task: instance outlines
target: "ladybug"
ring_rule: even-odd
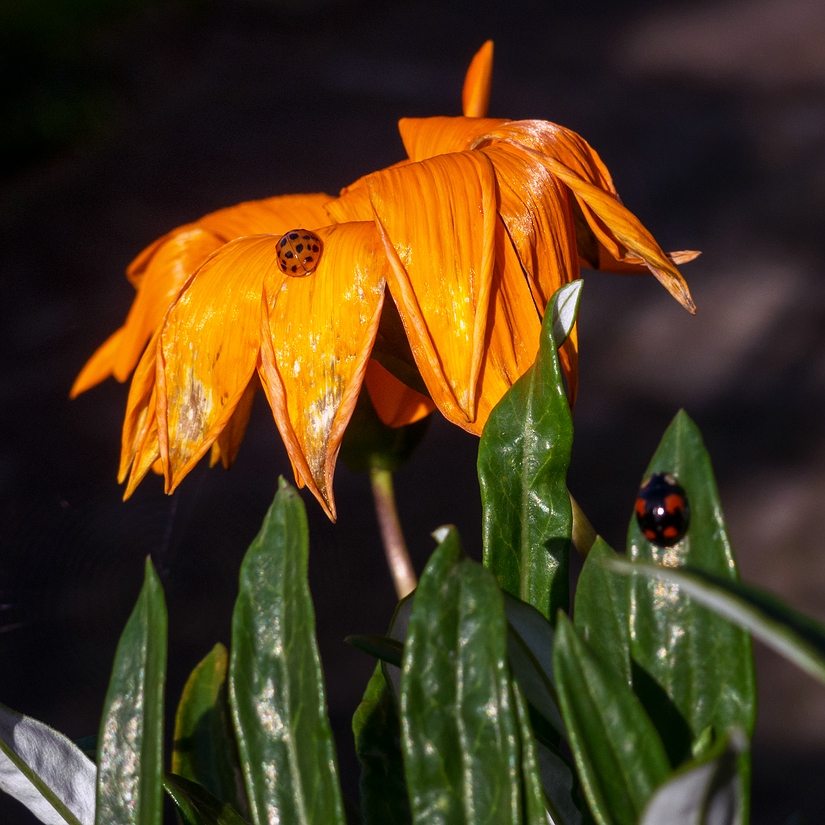
[[[296,277],[303,277],[313,272],[318,264],[323,244],[317,234],[305,229],[296,229],[286,232],[277,243],[277,255],[278,265],[282,272],[288,275]]]
[[[658,473],[653,475],[643,483],[636,500],[635,511],[639,527],[647,540],[661,547],[673,546],[684,537],[689,525],[690,509],[686,493],[670,473]]]

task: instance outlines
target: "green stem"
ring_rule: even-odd
[[[597,537],[597,533],[580,507],[570,492],[569,495],[572,508],[573,523],[572,530],[572,542],[576,549],[583,558],[587,557]]]
[[[397,511],[392,477],[392,473],[388,470],[372,468],[370,472],[370,478],[377,516],[387,562],[391,573],[398,598],[402,599],[416,588],[417,580],[403,535]]]

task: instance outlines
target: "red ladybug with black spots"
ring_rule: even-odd
[[[686,493],[671,473],[656,473],[644,482],[639,492],[635,506],[636,519],[642,532],[647,540],[661,547],[671,546],[679,542],[687,532],[690,515],[690,509]]]

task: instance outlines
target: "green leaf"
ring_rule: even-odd
[[[231,807],[214,796],[197,783],[172,773],[166,775],[164,782],[164,788],[175,804],[184,825],[248,825],[244,819]]]
[[[598,658],[604,663],[614,668],[628,685],[632,685],[629,628],[629,590],[627,581],[606,568],[602,560],[616,558],[617,554],[601,538],[597,538],[585,562],[576,587],[574,614],[575,625]]]
[[[308,825],[319,822],[344,825],[345,820],[336,767],[334,744],[327,715],[323,680],[315,638],[314,612],[307,581],[308,537],[305,509],[296,491],[281,479],[279,490],[259,533],[246,554],[240,572],[240,591],[233,615],[232,646],[229,673],[230,702],[252,819],[255,825],[268,825],[276,811],[281,825]]]
[[[567,820],[557,816],[555,810],[546,803],[537,752],[537,748],[530,723],[526,700],[517,686],[513,684],[513,698],[516,706],[521,752],[521,769],[523,781],[524,811],[524,820],[527,825],[547,825],[547,809],[551,809],[554,825],[568,825]]]
[[[450,528],[429,561],[416,592],[405,647],[401,683],[401,706],[404,758],[413,819],[417,824],[519,823],[521,819],[521,776],[516,717],[507,665],[506,624],[501,593],[489,571],[464,557],[456,531]]]
[[[389,637],[374,635],[355,634],[346,637],[345,642],[382,661],[387,662],[400,668],[403,652],[403,643]]]
[[[553,317],[567,293],[560,290],[553,297],[541,331],[540,348],[535,363],[511,388],[493,410],[483,431],[479,448],[478,467],[483,509],[484,564],[494,573],[502,588],[538,609],[545,616],[554,621],[557,609],[567,609],[569,601],[569,555],[573,516],[565,480],[572,446],[572,421],[556,351],[558,345],[553,336]]]
[[[379,662],[368,684],[366,691],[353,719],[353,731],[358,759],[361,767],[360,786],[361,812],[363,825],[406,825],[411,819],[402,759],[400,721],[396,700]]]
[[[634,685],[664,741],[673,765],[678,764],[691,754],[691,743],[709,726],[720,732],[738,726],[750,736],[754,727],[756,699],[752,644],[747,634],[695,603],[672,585],[635,576],[631,581],[631,654],[634,661]],[[736,565],[724,522],[710,461],[697,428],[684,411],[679,412],[666,432],[645,474],[668,472],[674,475],[687,493],[691,513],[688,533],[680,543],[664,549],[646,541],[633,517],[627,537],[631,559],[673,567],[689,565],[734,581],[737,577]]]
[[[652,796],[640,821],[640,825],[735,825],[739,822],[738,812],[742,807],[742,784],[737,767],[748,745],[742,732],[734,729],[729,738],[721,738],[711,750],[701,758],[690,762],[669,778]]]
[[[162,815],[163,717],[167,638],[167,615],[162,586],[151,562],[147,557],[144,584],[135,607],[120,638],[104,707],[98,740],[96,825],[160,825]]]
[[[593,815],[601,825],[635,825],[653,791],[668,775],[670,768],[661,739],[638,699],[615,669],[601,662],[564,614],[560,613],[556,628],[554,655],[554,670],[565,723],[581,781]]]
[[[564,734],[564,725],[559,708],[552,667],[554,632],[548,620],[532,606],[503,591],[508,641],[507,651],[511,673],[518,683],[528,704],[537,736],[555,746]]]
[[[610,563],[610,567],[620,573],[636,573],[649,578],[673,584],[695,601],[756,637],[818,680],[825,682],[825,626],[791,607],[776,596],[750,585],[692,568],[672,568],[616,560]]]
[[[92,825],[94,820],[96,767],[93,762],[68,738],[44,724],[0,705],[0,788],[26,806],[40,821],[50,825]]]
[[[223,802],[232,805],[238,812],[248,809],[242,794],[243,783],[230,716],[226,685],[228,653],[223,645],[217,644],[192,672],[184,688],[176,714],[172,768],[173,773],[197,783]]]

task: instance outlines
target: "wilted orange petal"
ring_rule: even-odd
[[[309,193],[277,196],[261,200],[243,202],[239,204],[210,213],[197,221],[197,225],[229,241],[239,237],[261,234],[282,234],[291,229],[301,227],[312,227],[325,225],[327,221],[324,205],[333,197],[324,193]]]
[[[271,308],[264,320],[259,374],[296,474],[308,486],[332,520],[336,515],[331,483],[341,440],[356,401],[379,322],[388,266],[374,223],[348,223],[315,230],[325,244],[318,266],[309,276],[298,278],[282,276],[267,286],[266,300]]]
[[[467,71],[462,92],[462,107],[464,116],[468,117],[481,118],[486,116],[488,108],[492,77],[494,45],[492,40],[488,40],[474,56]]]
[[[534,362],[538,350],[541,320],[530,294],[529,288],[521,272],[518,257],[503,226],[499,225],[496,235],[496,263],[494,276],[491,313],[480,380],[478,415],[475,421],[465,428],[479,436],[492,409],[507,391]]]
[[[239,404],[256,367],[260,345],[260,313],[265,279],[282,276],[277,266],[276,244],[278,236],[261,235],[233,240],[205,262],[188,283],[166,317],[160,330],[157,377],[158,391],[157,405],[160,451],[165,468],[167,492],[172,491],[218,437]]]
[[[569,190],[557,181],[551,173],[535,162],[534,158],[515,146],[499,144],[480,150],[492,161],[499,185],[500,213],[528,279],[533,297],[542,318],[548,302],[558,288],[579,276],[575,231],[569,200]]]
[[[598,268],[600,271],[623,274],[640,274],[649,275],[650,271],[643,259],[638,256],[628,253],[621,259],[616,259],[611,255],[603,244],[599,243],[599,264]],[[693,250],[683,250],[666,253],[667,258],[676,265],[687,263],[697,258],[702,252]]]
[[[169,234],[161,245],[157,246],[142,275],[137,294],[127,317],[112,370],[114,377],[119,381],[125,381],[137,362],[147,342],[188,278],[210,254],[224,244],[224,239],[196,226],[191,226],[184,230]]]
[[[140,360],[133,376],[129,391],[122,433],[121,457],[118,478],[121,484],[128,474],[137,453],[143,441],[151,420],[155,415],[156,395],[155,390],[157,355],[157,343],[158,333],[156,332]]]
[[[412,161],[422,161],[437,155],[464,151],[470,148],[479,137],[502,127],[509,122],[505,119],[491,119],[460,117],[439,117],[425,118],[404,118],[400,120],[398,126],[404,145],[409,157]]]
[[[362,180],[344,190],[340,197],[327,203],[325,208],[330,220],[337,223],[341,223],[353,221],[368,221],[372,219],[373,215],[369,197],[369,190],[366,184]]]
[[[217,450],[218,456],[225,469],[229,469],[234,462],[248,424],[255,396],[261,385],[255,373],[245,389],[240,401],[231,416],[228,422],[212,446],[213,451]]]
[[[479,148],[500,141],[519,144],[562,163],[585,180],[606,191],[616,195],[616,190],[609,171],[593,148],[578,134],[557,124],[546,121],[531,120],[509,121],[502,125],[492,128],[486,133],[478,136],[473,143],[471,148]]]
[[[463,428],[476,420],[476,392],[487,325],[494,256],[494,232],[496,223],[495,184],[493,166],[479,151],[439,156],[400,168],[378,172],[370,180],[373,206],[391,266],[390,288],[403,321],[415,361],[433,400],[447,418]]]
[[[155,401],[155,394],[153,393],[148,408],[148,413],[139,443],[137,447],[123,498],[125,501],[129,498],[150,469],[158,473],[162,472],[162,463],[159,458],[159,449],[158,430]]]
[[[369,360],[365,377],[365,382],[372,404],[382,422],[389,427],[401,427],[416,422],[434,411],[436,407],[432,400],[404,384],[374,359]]]
[[[111,374],[115,358],[119,348],[124,331],[122,327],[112,334],[95,352],[78,375],[70,391],[70,398],[74,399],[80,394],[101,382]]]
[[[582,179],[565,166],[549,158],[536,154],[551,171],[570,188],[579,200],[588,206],[626,248],[643,259],[649,269],[678,302],[690,312],[695,314],[695,306],[686,283],[679,272],[648,231],[635,216],[610,194]]]

